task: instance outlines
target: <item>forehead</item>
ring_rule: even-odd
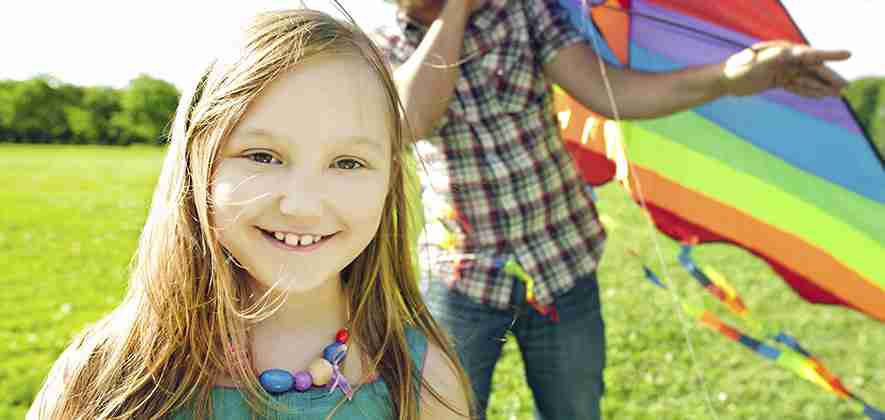
[[[312,141],[364,137],[376,140],[389,150],[391,135],[390,121],[392,112],[386,90],[375,70],[360,55],[343,53],[314,56],[282,73],[255,99],[234,131],[234,135],[245,130],[257,130],[275,133],[288,137]]]

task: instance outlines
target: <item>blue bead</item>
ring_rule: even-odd
[[[337,364],[344,360],[346,355],[347,347],[345,343],[334,342],[325,348],[323,354],[323,358],[333,364]]]
[[[263,372],[259,377],[259,382],[266,391],[272,394],[277,394],[286,392],[290,390],[294,384],[295,380],[292,374],[285,370],[279,369],[270,369]]]

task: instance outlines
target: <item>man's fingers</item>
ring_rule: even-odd
[[[798,78],[794,83],[800,87],[804,89],[823,92],[832,90],[831,88],[817,79],[810,77],[804,76]]]
[[[829,67],[822,65],[811,67],[810,70],[814,76],[822,81],[834,89],[841,89],[848,85],[848,82],[840,75]]]
[[[805,97],[816,98],[820,98],[824,97],[831,96],[830,91],[824,91],[813,89],[803,87],[794,85],[790,85],[783,88],[792,93]]]
[[[851,54],[848,50],[819,50],[806,47],[807,48],[795,49],[793,51],[795,61],[804,65],[815,65],[830,61],[842,61],[850,58]]]
[[[839,95],[847,83],[839,74],[826,66],[827,62],[844,60],[852,56],[848,50],[819,50],[803,44],[798,44],[786,41],[766,41],[758,43],[729,59],[728,65],[735,64],[740,71],[735,72],[741,78],[744,73],[753,74],[760,80],[769,80],[772,87],[781,87],[789,91],[803,96],[818,97]],[[730,67],[726,65],[726,74]]]
[[[794,93],[804,96],[819,98],[820,97],[838,95],[838,90],[822,82],[815,77],[807,76],[803,76],[797,78],[785,86],[786,89]]]

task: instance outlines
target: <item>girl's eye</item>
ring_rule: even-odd
[[[352,170],[362,168],[366,166],[364,164],[354,159],[347,158],[343,158],[338,160],[334,162],[332,166],[336,169],[348,170]]]
[[[259,163],[268,164],[278,164],[282,162],[269,153],[265,152],[252,152],[254,153],[247,154],[246,157],[251,160]]]

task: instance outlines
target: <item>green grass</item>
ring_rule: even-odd
[[[121,148],[0,145],[0,288],[0,419],[21,419],[53,361],[76,331],[113,308],[125,292],[127,267],[143,223],[162,158],[162,150],[154,148]],[[599,188],[600,210],[611,237],[599,274],[608,342],[607,392],[603,405],[605,419],[861,419],[844,402],[680,315],[672,294],[652,287],[642,276],[640,261],[627,251],[632,249],[659,271],[649,225],[618,185]],[[742,251],[724,246],[709,246],[696,250],[696,258],[726,274],[758,317],[782,326],[821,358],[854,391],[879,407],[885,406],[885,329],[882,324],[849,310],[805,304],[761,262]],[[531,419],[532,399],[522,377],[522,366],[515,343],[510,339],[495,373],[491,420]],[[657,238],[675,290],[682,300],[719,310],[675,263],[676,245],[658,234]]]

